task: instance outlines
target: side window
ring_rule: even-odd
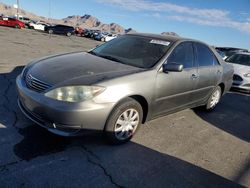
[[[220,65],[220,62],[219,64],[217,57],[216,59],[215,55],[213,55],[213,62],[215,66],[218,65]]]
[[[194,59],[193,50],[193,46],[191,42],[184,42],[175,47],[175,48],[172,52],[168,58],[168,62],[173,62],[177,63],[182,64],[184,68],[192,68],[194,63],[193,64]]]
[[[196,43],[195,45],[196,47],[197,57],[197,61],[199,66],[212,66],[214,63],[214,56],[210,50],[206,45],[200,43]]]

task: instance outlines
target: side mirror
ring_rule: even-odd
[[[167,63],[163,64],[163,68],[162,66],[163,70],[164,73],[173,72],[182,72],[183,70],[183,65],[181,64],[176,63],[172,62],[173,63]]]

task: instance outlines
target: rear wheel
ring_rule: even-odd
[[[206,109],[206,110],[210,111],[214,109],[219,102],[221,97],[222,91],[220,86],[217,86],[212,93],[209,99],[208,100],[208,101],[205,107]]]
[[[105,133],[108,140],[113,144],[121,144],[129,141],[140,127],[142,120],[143,113],[141,105],[136,101],[134,99],[128,98],[118,104],[111,113],[106,124],[105,129]]]
[[[69,37],[73,34],[69,32],[68,32],[65,34]]]

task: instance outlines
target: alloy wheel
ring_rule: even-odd
[[[135,109],[130,108],[125,111],[120,115],[115,124],[115,128],[114,129],[116,138],[120,140],[125,140],[131,136],[133,135],[136,130],[139,123],[140,118],[139,116],[139,112]]]
[[[213,93],[211,98],[210,105],[211,108],[215,107],[218,103],[220,99],[221,94],[219,90],[217,88],[217,90],[213,92],[215,93]]]

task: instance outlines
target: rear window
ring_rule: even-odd
[[[205,66],[212,66],[214,63],[214,55],[211,51],[206,45],[199,43],[195,43],[197,55],[197,60],[198,64],[200,67]]]

